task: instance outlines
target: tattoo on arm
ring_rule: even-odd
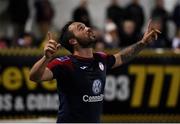
[[[141,50],[147,46],[148,45],[140,42],[138,42],[124,49],[120,52],[121,59],[123,63],[126,63],[133,59]]]

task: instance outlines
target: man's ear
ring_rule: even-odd
[[[73,38],[74,39],[70,39],[69,42],[72,46],[73,45],[77,44],[77,40]]]

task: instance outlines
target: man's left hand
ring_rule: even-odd
[[[142,39],[141,42],[145,44],[151,43],[153,41],[158,39],[158,34],[161,34],[161,32],[157,29],[153,27],[152,26],[152,21],[150,20],[148,24],[148,26]]]

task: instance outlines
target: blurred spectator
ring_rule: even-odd
[[[176,27],[180,28],[180,3],[178,3],[175,7],[173,13],[173,20],[176,26]]]
[[[127,19],[128,20],[124,20],[123,25],[123,30],[120,36],[120,39],[121,41],[119,46],[121,47],[125,47],[137,42],[138,41],[140,40],[141,36],[141,34],[137,32],[136,31],[136,24],[133,20]]]
[[[40,29],[41,40],[45,37],[51,26],[54,15],[54,11],[51,5],[51,3],[47,0],[35,0],[36,17],[36,21],[38,25],[39,31]]]
[[[177,49],[179,49],[180,51],[180,28],[178,28],[176,34],[176,35],[173,40],[172,43],[172,48]]]
[[[20,35],[23,31],[24,32],[25,25],[27,20],[29,16],[29,13],[28,0],[9,0],[8,12],[10,17],[10,20],[13,26],[14,34],[15,37]]]
[[[80,3],[80,4],[73,12],[73,20],[75,21],[84,23],[86,26],[91,26],[91,22],[89,13],[87,8],[88,2],[87,0],[81,0]]]
[[[9,44],[10,41],[6,38],[0,38],[0,49],[7,48],[8,48]]]
[[[166,37],[164,38],[168,39],[167,28],[167,23],[169,16],[168,17],[168,12],[165,10],[164,5],[164,0],[155,0],[156,4],[155,8],[153,9],[151,15],[152,19],[162,21],[159,23],[162,23],[161,28],[162,33],[161,36]]]
[[[104,35],[105,41],[107,48],[118,48],[119,43],[119,39],[117,27],[115,23],[113,22],[107,22],[105,26],[105,37]]]
[[[0,0],[0,26],[1,24],[0,33],[0,37],[8,37],[9,33],[7,29],[9,28],[7,27],[11,25],[9,25],[9,20],[8,9],[9,1],[7,0]]]
[[[8,48],[6,42],[5,42],[0,39],[0,49]]]
[[[125,18],[128,19],[129,19],[134,21],[136,26],[135,29],[135,30],[137,33],[141,33],[142,28],[144,23],[145,18],[144,15],[144,11],[142,7],[139,3],[139,0],[132,0],[132,4],[131,2],[127,7],[125,11]]]
[[[103,41],[97,41],[95,46],[95,50],[98,52],[100,52],[104,50],[105,49],[105,45]]]
[[[94,48],[96,51],[103,51],[105,49],[105,45],[103,33],[102,31],[96,28],[94,28],[93,31],[96,36],[96,40],[97,40],[95,45]]]
[[[31,48],[35,45],[33,45],[33,39],[34,41],[33,35],[30,33],[23,33],[21,37],[20,35],[20,37],[17,41],[17,45],[20,47]]]
[[[116,0],[111,0],[111,2],[108,8],[107,9],[106,16],[107,20],[110,20],[114,22],[118,27],[119,29],[119,25],[123,22],[122,21],[124,18],[124,11],[119,5],[118,1]]]

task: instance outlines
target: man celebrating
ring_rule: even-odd
[[[87,27],[82,23],[78,22],[70,22],[65,25],[62,31],[60,39],[60,44],[53,40],[51,35],[49,32],[48,35],[49,39],[44,48],[44,55],[32,68],[30,74],[30,79],[33,81],[38,82],[50,80],[55,79],[57,80],[57,86],[59,97],[60,103],[57,122],[100,122],[100,116],[102,112],[103,94],[106,80],[106,74],[109,69],[117,67],[127,62],[133,58],[144,48],[151,42],[158,37],[159,31],[151,27],[151,22],[150,22],[144,35],[141,41],[140,41],[113,55],[108,55],[104,53],[93,53],[93,49],[92,47],[96,40],[96,37],[91,28]],[[52,59],[60,46],[64,47],[72,53],[72,55]]]

